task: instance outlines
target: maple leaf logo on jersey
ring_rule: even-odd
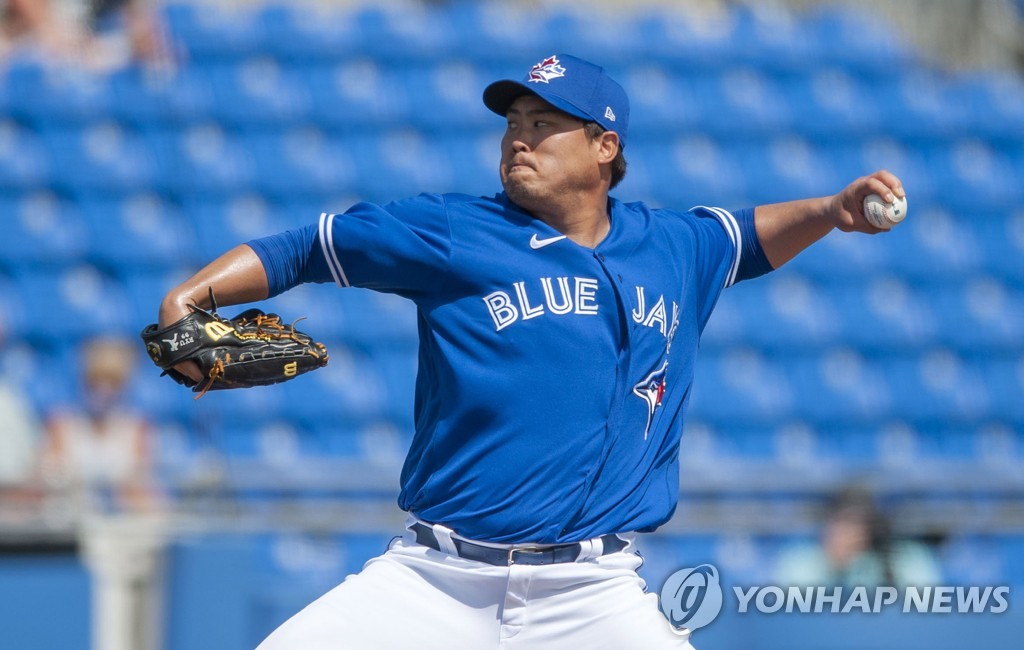
[[[653,371],[633,387],[633,393],[645,401],[648,407],[648,417],[643,439],[648,439],[649,430],[655,411],[661,404],[666,388],[666,374],[668,362],[666,359],[658,370]]]
[[[552,79],[563,77],[565,76],[566,69],[560,65],[556,56],[552,56],[533,66],[529,74],[528,82],[539,82],[548,83]]]

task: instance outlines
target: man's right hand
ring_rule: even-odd
[[[158,325],[161,330],[168,327],[187,315],[190,311],[187,304],[181,303],[168,294],[161,305],[159,313]],[[198,383],[203,382],[205,379],[196,362],[190,361],[184,361],[173,366],[175,370],[179,372]]]

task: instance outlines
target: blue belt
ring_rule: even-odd
[[[474,543],[452,537],[452,541],[459,557],[497,566],[526,565],[534,566],[576,562],[584,547],[579,543],[532,547],[528,546],[520,546],[505,548],[497,548]],[[417,522],[409,528],[416,534],[416,543],[444,552],[431,527]],[[600,537],[603,546],[602,555],[621,551],[628,545],[628,541],[622,539],[616,535],[605,535]]]

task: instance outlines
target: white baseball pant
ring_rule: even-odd
[[[410,531],[393,542],[386,553],[367,562],[360,573],[350,577],[287,621],[268,637],[256,650],[533,650],[583,648],[590,650],[692,650],[688,630],[676,631],[659,610],[657,594],[644,592],[645,584],[636,572],[642,562],[632,539],[624,550],[602,556],[599,543],[583,542],[584,551],[576,562],[533,566],[529,565],[495,566],[458,557],[416,543]],[[454,551],[449,529],[433,526],[441,547]]]

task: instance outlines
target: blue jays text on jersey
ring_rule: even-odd
[[[736,212],[704,207],[683,213],[609,199],[610,233],[595,249],[584,248],[513,205],[503,193],[492,198],[426,194],[380,206],[361,202],[343,214],[322,216],[316,225],[249,242],[265,266],[273,296],[303,281],[328,282],[395,293],[414,301],[418,308],[419,358],[415,406],[415,433],[401,476],[400,506],[425,521],[445,524],[465,537],[503,543],[580,541],[606,533],[653,530],[672,516],[678,497],[678,450],[700,334],[723,287],[770,270],[754,231],[752,209]]]

